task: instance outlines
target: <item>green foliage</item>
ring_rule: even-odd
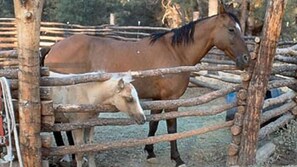
[[[13,11],[14,6],[13,5],[13,1],[11,0],[0,0],[0,7],[1,11],[0,13],[0,17],[7,17],[11,18],[14,17],[14,11],[13,13],[14,9]]]
[[[154,3],[150,3],[150,0],[138,1],[140,0],[130,0],[125,3],[123,3],[123,6],[121,11],[116,12],[116,19],[117,17],[116,23],[119,25],[138,25],[138,21],[140,21],[140,25],[151,26],[161,26],[161,21],[163,13],[162,14],[161,2]]]
[[[282,32],[281,37],[282,35],[282,40],[292,40],[297,41],[297,22],[296,24],[297,18],[297,0],[288,0],[287,3],[286,10],[283,23],[282,26]]]
[[[164,26],[161,22],[164,12],[161,4],[161,0],[49,0],[45,2],[42,19],[43,21],[70,22],[68,23],[87,25],[95,25],[108,24],[109,22],[110,13],[114,13],[116,17],[116,24],[121,25],[138,25],[138,21],[140,21],[141,25],[150,26]],[[283,23],[282,28],[281,40],[297,40],[297,28],[296,24],[297,10],[297,0],[287,0],[287,6]],[[186,14],[191,21],[192,12],[198,10],[200,11],[200,17],[204,17],[207,16],[208,4],[208,0],[172,0],[173,3],[178,3]],[[13,6],[13,0],[0,0],[0,17],[14,17]],[[255,9],[255,18],[264,23],[267,0],[261,0],[265,1],[261,6]],[[236,0],[225,0],[226,3]]]
[[[72,0],[65,0],[59,1],[55,0],[46,2],[43,14],[43,20],[49,21],[68,22],[73,24],[92,25],[96,25],[105,24],[109,22],[109,17],[110,13],[116,12],[121,9],[122,5],[119,0],[111,0],[107,1],[103,0],[87,0],[89,1],[79,0],[74,1]]]

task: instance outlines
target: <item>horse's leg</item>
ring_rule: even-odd
[[[170,141],[171,151],[171,158],[173,161],[174,159],[176,163],[176,167],[180,167],[185,166],[185,164],[181,158],[180,159],[180,155],[178,151],[176,140],[172,140],[174,141]],[[167,128],[168,134],[172,134],[177,132],[177,119],[175,118],[171,119],[166,120],[167,126]],[[164,111],[166,112],[176,111],[179,109],[175,108],[177,109],[170,109],[170,110],[168,109]]]
[[[155,158],[156,156],[154,152],[154,148],[153,144],[148,144],[147,146],[146,144],[144,150],[147,151],[148,155],[147,158],[148,162],[152,163],[156,163],[156,159]],[[148,137],[153,136],[154,136],[156,132],[158,127],[159,121],[150,121],[149,124],[149,130]],[[162,112],[162,110],[153,110],[152,109],[151,114],[158,114]]]
[[[74,137],[74,141],[75,145],[79,146],[84,144],[84,129],[76,129],[72,131],[73,137]],[[83,163],[83,153],[77,153],[75,157],[76,159],[77,167],[82,167]]]
[[[92,128],[85,128],[86,132],[85,133],[87,137],[88,135],[88,144],[90,144],[94,143],[94,127],[90,127]],[[95,167],[96,166],[95,159],[95,152],[90,152],[89,151],[88,156],[89,167],[93,167],[93,166]]]
[[[56,143],[57,146],[64,146],[65,145],[63,140],[62,133],[63,132],[53,132],[53,133]],[[64,155],[62,159],[59,161],[63,161],[70,162],[71,160],[68,154],[66,155]]]
[[[63,139],[61,132],[58,132],[54,131],[53,133],[56,143],[57,146],[64,146],[65,145]]]
[[[66,133],[69,145],[74,145],[74,140],[72,135],[72,131],[66,131]],[[72,160],[75,160],[75,154],[72,154]]]

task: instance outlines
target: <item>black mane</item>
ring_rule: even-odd
[[[176,28],[169,31],[157,33],[153,33],[150,37],[151,39],[151,43],[153,43],[155,42],[166,34],[173,32],[174,35],[173,35],[171,43],[173,44],[171,45],[178,45],[183,44],[181,43],[187,44],[194,41],[193,37],[195,30],[195,24],[201,20],[196,20],[198,21],[193,21],[179,28]]]
[[[195,24],[206,19],[217,16],[218,15],[215,15],[210,17],[200,19],[195,21],[193,21],[179,28],[176,28],[169,31],[164,32],[156,33],[151,34],[150,38],[151,40],[151,44],[155,43],[155,42],[165,35],[171,32],[173,32],[173,34],[171,42],[172,45],[188,44],[194,41],[193,34],[194,36],[195,30]],[[237,23],[240,25],[240,22],[238,18],[233,14],[228,12],[227,14]]]
[[[235,14],[228,12],[227,14],[237,23],[238,23],[241,28],[241,24],[240,21]]]

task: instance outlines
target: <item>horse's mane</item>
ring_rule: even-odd
[[[51,71],[50,72],[50,77],[54,77],[63,78],[68,77],[79,76],[87,74],[87,75],[92,74],[98,74],[105,73],[105,71],[103,71],[99,70],[101,71],[91,72],[80,74],[69,73],[69,74],[62,73]]]
[[[176,28],[169,31],[156,33],[151,34],[150,38],[151,40],[151,44],[155,43],[158,40],[165,35],[171,32],[173,32],[173,34],[171,42],[172,45],[189,44],[189,43],[194,41],[193,34],[194,36],[195,30],[195,25],[200,22],[207,19],[217,16],[218,15],[214,15],[214,16],[203,18],[200,19],[195,21],[192,21],[185,25],[179,28]],[[240,21],[239,20],[233,13],[227,12],[227,15],[231,17],[234,21],[240,25]]]
[[[103,74],[107,72],[103,71],[99,70],[101,71],[94,72],[90,72],[82,74],[67,74],[59,73],[51,71],[50,72],[50,77],[66,78],[69,77],[76,77],[78,76],[88,74],[86,75],[92,74],[90,75],[95,74]],[[109,79],[114,80],[116,80],[123,79],[124,83],[129,83],[133,81],[132,75],[128,73],[126,74],[111,73],[111,78]]]
[[[111,79],[120,80],[118,79],[123,79],[124,83],[130,83],[134,80],[133,79],[131,74],[115,74],[117,73],[113,74],[112,75]]]

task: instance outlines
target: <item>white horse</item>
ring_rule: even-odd
[[[53,94],[53,100],[54,104],[91,104],[114,105],[119,111],[127,113],[131,117],[139,124],[145,123],[146,118],[144,114],[143,110],[140,105],[139,100],[136,89],[134,87],[130,82],[132,81],[131,76],[127,75],[123,76],[116,75],[111,78],[105,81],[101,82],[95,82],[83,83],[74,85],[66,86],[55,86],[51,87]],[[93,113],[59,113],[55,115],[56,117],[56,121],[63,122],[72,122],[70,123],[84,122],[92,118],[97,118],[99,114]],[[93,143],[94,139],[94,127],[90,128],[78,129],[72,131],[73,136],[75,145],[81,145],[85,143]],[[96,166],[95,161],[95,156],[93,152],[90,152],[88,157],[89,167]],[[77,153],[76,156],[77,167],[81,167],[83,164],[83,153]],[[50,72],[50,77],[68,77],[75,74],[62,74]]]

